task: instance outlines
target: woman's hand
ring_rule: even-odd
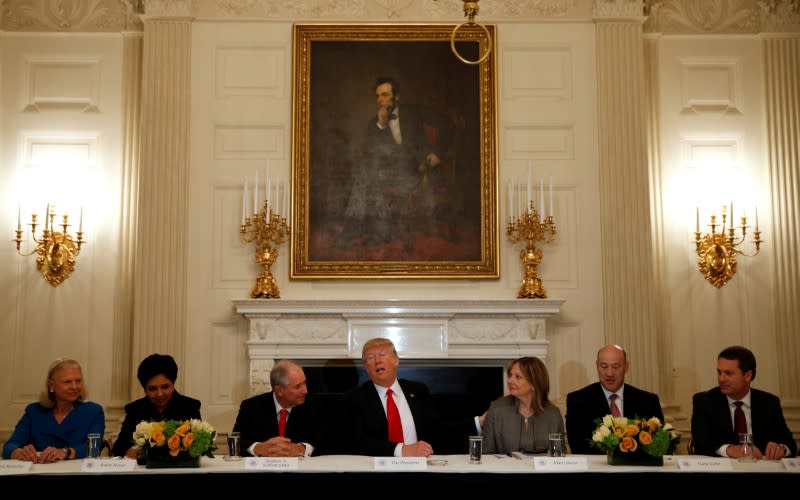
[[[10,455],[11,459],[34,462],[35,464],[38,460],[38,455],[36,449],[30,444],[23,447],[13,450]]]
[[[67,459],[68,452],[64,448],[48,447],[40,453],[37,463],[52,463],[58,461]]]

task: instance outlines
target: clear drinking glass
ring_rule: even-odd
[[[744,462],[750,462],[755,461],[754,451],[753,444],[752,435],[748,433],[739,433],[739,443],[742,449],[743,454],[739,458],[738,460]]]
[[[229,433],[227,438],[228,450],[228,454],[223,458],[230,461],[237,461],[242,459],[240,447],[240,434],[237,430]]]
[[[99,458],[100,454],[102,437],[100,433],[89,433],[87,436],[87,453],[86,458]]]
[[[469,464],[481,464],[482,454],[482,436],[469,436]]]
[[[549,433],[548,438],[548,456],[553,457],[560,457],[564,456],[564,437],[562,433]]]

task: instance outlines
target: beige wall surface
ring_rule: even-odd
[[[536,177],[552,178],[558,239],[545,247],[540,271],[549,297],[566,299],[562,312],[548,326],[551,396],[563,410],[566,393],[595,380],[594,353],[605,342],[628,338],[633,350],[662,349],[662,356],[633,357],[629,382],[660,393],[668,416],[687,432],[692,393],[714,386],[716,355],[725,345],[742,344],[752,347],[759,361],[757,387],[780,394],[793,431],[800,432],[800,388],[787,384],[779,348],[788,332],[776,328],[776,247],[771,243],[780,226],[773,212],[775,181],[767,155],[762,37],[750,21],[761,16],[755,2],[712,2],[706,31],[687,1],[664,2],[657,12],[640,2],[484,0],[478,20],[496,25],[498,215],[500,276],[499,280],[289,280],[289,244],[284,244],[272,269],[284,299],[508,299],[516,297],[523,270],[518,250],[505,236],[507,181],[526,178],[529,159]],[[56,163],[43,170],[47,178],[76,174],[91,188],[83,202],[88,243],[79,254],[75,274],[55,289],[38,275],[33,257],[18,257],[11,242],[0,246],[0,282],[4,290],[0,330],[0,439],[12,430],[25,405],[37,397],[48,363],[60,355],[82,361],[93,399],[106,406],[109,433],[117,432],[122,403],[141,396],[133,375],[111,366],[121,356],[134,372],[137,362],[129,335],[142,327],[126,320],[138,306],[117,299],[120,264],[134,248],[120,248],[120,232],[137,223],[124,215],[123,151],[133,140],[124,131],[123,33],[143,30],[136,10],[121,8],[114,22],[100,22],[101,1],[86,2],[73,20],[40,5],[34,14],[7,0],[0,26],[0,233],[13,237],[21,202],[23,225],[30,213],[19,180],[37,166],[29,153],[76,142],[87,159],[77,174]],[[190,65],[187,186],[185,212],[176,232],[187,238],[185,255],[162,249],[167,260],[184,261],[183,294],[163,290],[150,299],[169,305],[169,314],[182,315],[185,330],[163,334],[181,340],[179,390],[203,401],[203,415],[223,431],[231,428],[240,401],[249,395],[245,320],[233,312],[232,300],[246,298],[258,272],[251,245],[239,240],[243,180],[263,171],[267,158],[274,176],[289,179],[292,160],[292,26],[294,22],[359,23],[461,23],[461,0],[389,2],[380,0],[334,2],[145,1],[144,45],[156,19],[188,20],[192,29],[186,52]],[[598,61],[604,60],[597,39],[598,23],[619,18],[644,25],[649,49],[644,54],[648,69],[650,152],[650,213],[633,214],[640,225],[625,226],[622,240],[609,245],[601,229],[615,223],[601,208],[600,127],[613,123],[598,112]],[[758,257],[740,257],[736,277],[720,290],[709,285],[697,270],[693,239],[698,198],[710,208],[730,201],[732,191],[748,212],[757,205],[764,244]],[[655,305],[637,293],[616,311],[603,296],[607,270],[639,266],[642,255],[628,253],[625,239],[652,241]],[[605,332],[606,318],[634,319],[643,309],[655,312],[655,332]],[[138,205],[158,206],[171,200],[171,186],[138,192]],[[622,191],[605,201],[624,211],[627,199]],[[709,163],[721,173],[709,183],[702,175]],[[148,339],[135,348],[158,350],[160,339]],[[607,131],[635,141],[639,134],[623,129]],[[796,23],[779,30],[797,39]],[[146,276],[154,270],[140,264],[134,271]],[[609,189],[627,189],[623,178]],[[39,193],[40,214],[48,201]]]

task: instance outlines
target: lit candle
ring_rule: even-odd
[[[254,214],[258,214],[259,210],[258,199],[258,194],[259,184],[258,171],[256,171],[254,189],[253,198],[254,210]]]
[[[242,203],[242,207],[241,224],[243,225],[245,224],[246,216],[246,203],[248,187],[247,186],[247,179],[245,179],[243,183]]]
[[[544,209],[544,194],[543,179],[544,178],[540,177],[540,201],[539,205],[540,215],[540,222],[544,222],[545,218]]]
[[[553,216],[553,199],[552,178],[552,174],[549,178],[549,210],[548,215]]]
[[[508,212],[508,217],[510,222],[513,221],[513,201],[512,186],[510,178],[507,182],[507,190]]]
[[[527,210],[532,200],[532,167],[531,160],[529,160],[528,163],[527,186],[527,200],[525,205],[525,209]]]
[[[699,215],[699,206],[696,206],[696,232],[698,233],[700,232]]]
[[[79,233],[83,232],[82,226],[83,222],[83,212],[84,208],[85,207],[81,206],[80,213],[79,227],[78,231]]]
[[[18,231],[21,230],[21,204],[22,203],[18,204]]]

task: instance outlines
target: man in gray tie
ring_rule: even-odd
[[[665,422],[658,395],[635,387],[624,382],[629,365],[626,352],[618,345],[610,344],[601,348],[597,353],[596,366],[599,381],[588,385],[567,395],[566,423],[567,437],[570,450],[573,454],[601,454],[605,452],[590,446],[592,434],[596,428],[595,420],[615,413],[611,403],[616,407],[620,415],[630,418],[640,417],[645,418],[656,417]]]

